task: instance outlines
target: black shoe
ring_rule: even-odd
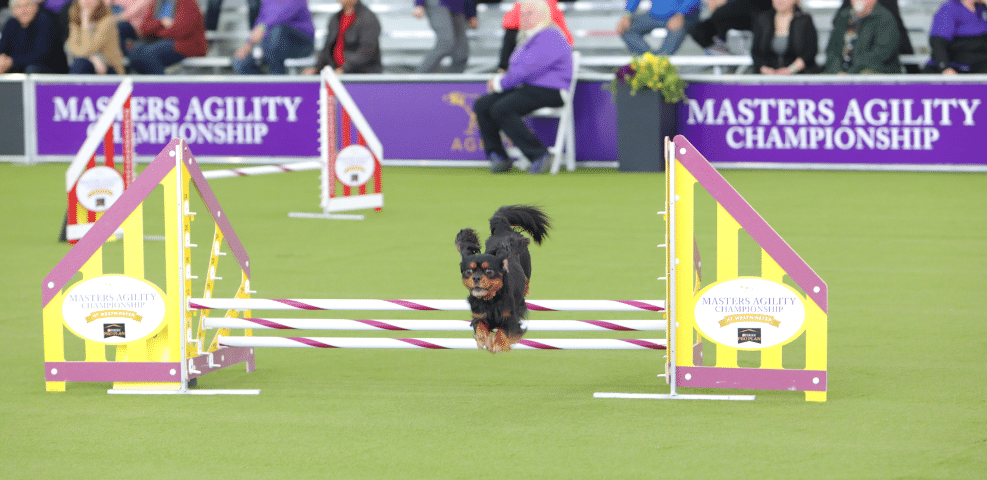
[[[540,174],[544,173],[548,171],[551,165],[551,161],[549,153],[545,153],[533,162],[528,170],[529,174]]]
[[[512,161],[503,157],[496,153],[491,153],[487,156],[491,163],[490,168],[491,173],[504,173],[509,171],[512,165]]]

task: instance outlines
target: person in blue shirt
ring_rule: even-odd
[[[627,0],[625,15],[617,23],[616,30],[621,36],[632,54],[639,55],[652,50],[644,37],[656,28],[665,28],[667,33],[660,48],[653,52],[657,55],[673,55],[679,48],[685,39],[690,29],[699,21],[701,8],[700,0],[653,0],[649,12],[635,13],[641,0]]]

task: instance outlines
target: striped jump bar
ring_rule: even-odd
[[[262,337],[254,336],[244,337],[219,335],[217,340],[222,347],[284,347],[317,348],[372,349],[477,349],[476,341],[471,338],[378,338],[334,337]],[[646,340],[634,339],[539,339],[535,340],[523,339],[511,347],[516,350],[664,350],[667,342],[663,339]]]
[[[203,171],[203,177],[207,179],[223,178],[247,176],[278,173],[298,171],[315,170],[321,168],[321,162],[317,161],[307,161],[294,163],[267,165],[241,168],[237,169],[209,170]]]
[[[282,318],[247,318],[203,317],[203,328],[210,329],[220,328],[229,329],[270,329],[293,330],[359,330],[420,331],[472,331],[469,321],[457,320],[414,320],[392,319],[381,320],[359,319],[304,319]],[[529,332],[545,331],[665,331],[665,320],[536,320],[525,322]]]
[[[316,310],[413,311],[470,311],[469,305],[465,299],[455,300],[394,300],[372,299],[253,299],[192,298],[189,302],[189,309],[246,310]],[[661,300],[541,300],[526,302],[529,311],[609,311],[613,312],[640,311],[664,311],[665,301]]]

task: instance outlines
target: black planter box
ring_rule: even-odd
[[[663,141],[664,137],[674,137],[677,132],[677,116],[679,104],[666,103],[661,93],[645,89],[641,89],[631,96],[629,87],[625,84],[617,82],[615,100],[617,116],[619,172],[655,172],[664,170]]]

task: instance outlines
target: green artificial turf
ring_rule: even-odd
[[[983,479],[987,470],[987,318],[984,307],[987,265],[986,176],[979,174],[727,171],[724,175],[829,285],[829,391],[826,403],[806,403],[801,392],[758,392],[755,402],[668,401],[593,399],[593,392],[663,392],[661,353],[636,351],[520,351],[494,356],[482,351],[259,349],[256,372],[248,374],[239,366],[200,378],[199,389],[260,388],[260,396],[118,396],[105,393],[111,385],[70,383],[65,393],[44,392],[40,281],[69,249],[55,241],[65,208],[64,165],[17,166],[0,163],[4,226],[0,233],[5,274],[0,279],[0,323],[5,333],[0,358],[0,479],[234,478],[449,479],[478,478]],[[288,211],[318,211],[318,173],[308,172],[213,180],[212,186],[251,257],[252,286],[258,298],[465,298],[452,239],[463,226],[485,231],[490,214],[503,203],[541,204],[555,220],[550,239],[533,248],[532,299],[657,299],[664,298],[662,236],[663,177],[590,169],[556,176],[489,175],[484,170],[387,168],[384,175],[385,209],[360,222],[287,218]],[[148,242],[148,278],[163,279],[162,243]],[[204,213],[192,225],[195,242],[208,245],[213,229]],[[105,246],[107,271],[120,268],[119,241]],[[231,255],[220,266],[227,290],[237,278]],[[709,269],[713,237],[702,232],[698,240]],[[147,214],[146,234],[164,234],[160,222]],[[201,283],[206,253],[200,247],[193,259]],[[412,318],[462,318],[461,312],[408,316]],[[161,209],[158,197],[148,200],[148,210]],[[396,318],[397,312],[381,312],[376,318]]]

